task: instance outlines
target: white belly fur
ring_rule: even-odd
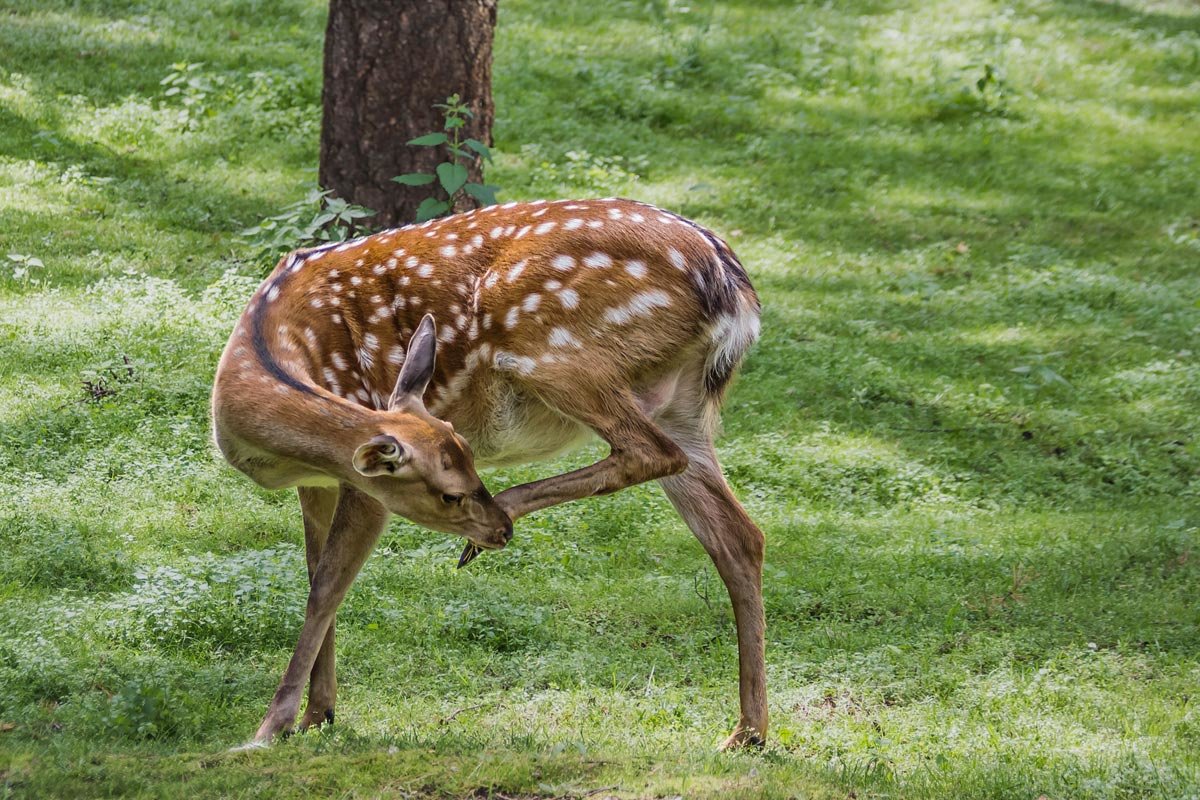
[[[546,459],[587,442],[594,435],[589,428],[552,410],[535,397],[517,390],[502,381],[493,388],[488,399],[489,417],[480,431],[459,430],[471,444],[477,466],[494,467],[526,463]]]

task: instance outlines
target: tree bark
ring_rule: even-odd
[[[405,187],[390,179],[408,172],[430,172],[447,157],[445,149],[408,146],[406,141],[443,128],[442,111],[432,107],[457,92],[474,114],[462,134],[490,145],[494,110],[491,89],[492,44],[498,0],[331,0],[325,42],[319,184],[345,200],[377,210],[368,222],[381,227],[411,223],[421,200],[435,192],[433,186]],[[480,181],[482,168],[477,157],[470,166],[470,181]]]

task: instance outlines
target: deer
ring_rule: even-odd
[[[760,303],[746,271],[726,242],[704,227],[669,211],[633,200],[608,198],[494,205],[346,241],[293,251],[283,257],[249,300],[221,356],[214,381],[211,409],[215,444],[228,463],[266,489],[297,488],[303,524],[309,592],[300,636],[260,727],[246,746],[264,746],[293,731],[305,686],[309,691],[299,730],[334,722],[335,699],[335,618],[337,609],[392,515],[466,539],[460,569],[484,550],[501,550],[513,537],[513,522],[542,509],[655,480],[711,558],[732,602],[738,645],[740,717],[721,749],[763,746],[768,727],[762,586],[764,537],[727,484],[713,446],[724,392],[760,330]],[[476,469],[540,461],[595,438],[608,444],[609,454],[591,465],[489,494]]]

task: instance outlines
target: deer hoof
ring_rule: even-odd
[[[333,725],[335,716],[333,708],[309,708],[305,713],[299,726],[299,731],[304,731],[324,725]]]
[[[738,726],[734,731],[722,744],[718,749],[723,752],[752,749],[759,750],[765,747],[766,739],[754,728]]]

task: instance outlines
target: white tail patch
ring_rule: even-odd
[[[760,319],[758,311],[750,305],[744,296],[739,296],[739,310],[730,314],[723,314],[717,318],[710,332],[711,349],[706,360],[705,373],[709,378],[710,383],[715,379],[723,379],[730,374],[747,351],[758,338],[760,331]]]

